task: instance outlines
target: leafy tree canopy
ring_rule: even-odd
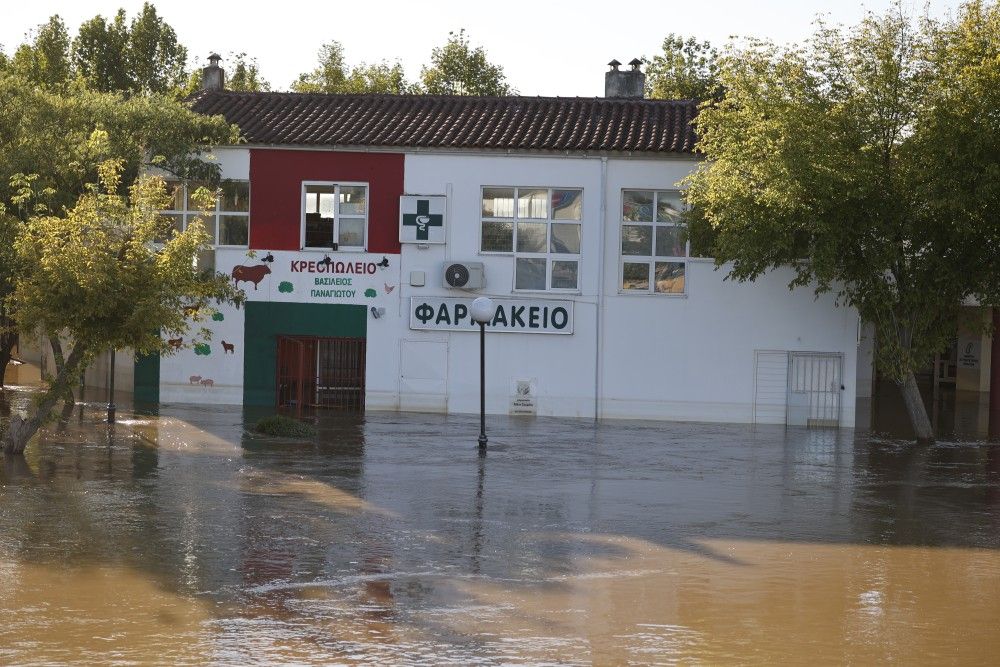
[[[816,284],[818,291],[831,291],[877,328],[877,363],[883,374],[901,384],[918,439],[933,436],[912,375],[953,337],[958,307],[971,298],[986,305],[1000,302],[1000,137],[1000,6],[973,0],[961,6],[955,19],[911,21],[900,8],[883,15],[871,15],[851,29],[822,26],[805,46],[788,48],[761,41],[727,51],[719,61],[719,76],[725,93],[720,102],[703,106],[696,122],[705,163],[687,181],[687,199],[715,230],[714,250],[718,263],[731,262],[730,278],[749,281],[778,266],[791,266],[797,275],[791,286]]]
[[[421,69],[422,92],[429,94],[456,95],[496,96],[517,94],[506,81],[506,77],[501,66],[490,63],[483,47],[472,48],[463,28],[458,33],[450,32],[446,45],[432,49],[431,64]]]
[[[36,331],[51,340],[57,372],[49,379],[32,415],[13,417],[3,438],[4,453],[20,453],[59,400],[64,399],[93,355],[107,348],[130,348],[139,353],[170,353],[159,333],[188,334],[192,326],[183,309],[188,305],[206,306],[213,302],[239,301],[240,297],[225,275],[198,272],[194,260],[210,241],[200,220],[178,233],[157,211],[167,207],[168,199],[162,178],[142,176],[129,187],[127,196],[120,195],[122,160],[108,159],[97,163],[99,178],[73,206],[61,213],[30,216],[14,244],[22,268],[9,299],[15,320],[22,331]],[[110,149],[109,134],[96,130],[90,138],[92,154],[103,155]],[[167,237],[161,247],[153,243]],[[204,330],[194,336],[208,335]]]
[[[718,54],[708,41],[698,42],[692,37],[685,37],[671,33],[663,40],[661,52],[646,60],[646,96],[652,99],[683,99],[708,100],[720,94],[718,75]]]
[[[83,23],[76,36],[71,41],[65,24],[57,14],[30,35],[30,41],[19,46],[7,68],[19,77],[51,90],[62,90],[79,76],[90,89],[102,92],[118,92],[131,95],[176,93],[188,78],[185,70],[187,50],[179,43],[175,31],[158,15],[154,5],[147,1],[138,15],[129,23],[124,10],[119,10],[110,21],[99,15]]]
[[[404,94],[413,90],[413,86],[407,82],[402,65],[398,62],[391,64],[385,61],[375,64],[362,63],[350,68],[346,62],[343,46],[338,41],[332,41],[325,44],[320,48],[317,67],[310,72],[302,74],[291,86],[293,91],[344,94],[372,93],[385,94]]]

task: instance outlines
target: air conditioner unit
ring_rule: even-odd
[[[482,262],[452,262],[444,265],[443,277],[444,279],[444,287],[448,288],[463,289],[481,289],[485,286],[484,267]]]

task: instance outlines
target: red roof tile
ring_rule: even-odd
[[[236,124],[249,144],[282,145],[364,146],[541,151],[632,152],[653,153],[693,153],[696,139],[691,123],[698,110],[695,101],[593,98],[426,96],[422,95],[343,95],[284,93],[246,93],[226,91],[205,91],[191,98],[192,108],[198,113],[223,115],[228,122]]]

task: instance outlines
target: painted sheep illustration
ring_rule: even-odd
[[[227,343],[224,339],[221,342],[222,348],[223,346],[224,353],[234,354],[235,346],[233,343]]]
[[[231,275],[234,281],[236,287],[238,287],[240,282],[252,282],[256,291],[259,284],[267,275],[271,274],[271,270],[268,265],[262,264],[254,266],[238,265],[233,267]]]

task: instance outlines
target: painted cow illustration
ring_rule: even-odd
[[[176,349],[180,349],[183,344],[183,337],[179,337],[174,339],[167,339],[167,343],[171,348]]]
[[[240,282],[252,282],[256,291],[259,284],[265,276],[271,274],[271,270],[269,266],[264,264],[254,266],[238,265],[233,267],[231,275],[235,285],[238,287]]]

